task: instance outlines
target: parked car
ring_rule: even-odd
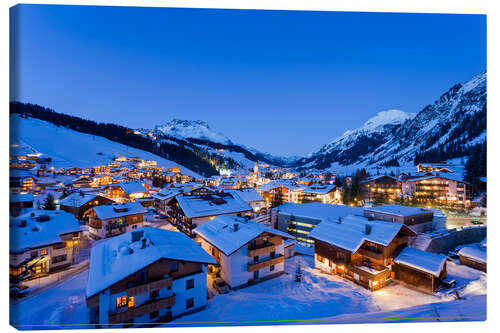
[[[473,220],[469,222],[471,223],[469,224],[474,225],[484,225],[484,222],[476,220]]]
[[[214,289],[218,291],[221,294],[227,294],[229,291],[229,287],[226,283],[225,281],[220,278],[218,278],[214,280],[212,284]]]

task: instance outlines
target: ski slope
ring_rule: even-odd
[[[84,168],[105,165],[112,162],[115,156],[137,157],[146,160],[156,160],[159,166],[167,168],[178,166],[183,174],[200,179],[203,177],[197,173],[181,165],[151,153],[115,142],[109,140],[105,138],[79,132],[62,127],[57,127],[51,123],[32,118],[26,119],[22,118],[18,115],[10,115],[10,141],[11,147],[15,145],[38,152],[52,159],[50,166],[57,168],[79,167]]]

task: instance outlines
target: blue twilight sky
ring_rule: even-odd
[[[410,112],[418,112],[452,86],[486,70],[486,15],[460,15],[227,10],[75,6],[21,5],[11,9],[11,54],[14,58],[12,100],[35,103],[66,113],[98,121],[118,123],[126,126],[151,128],[175,118],[194,120],[201,119],[236,142],[279,155],[305,155],[318,149],[347,130],[358,127],[380,111],[395,108]]]

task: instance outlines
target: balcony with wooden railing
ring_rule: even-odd
[[[375,260],[382,261],[384,260],[384,257],[382,253],[372,251],[367,249],[361,248],[358,251],[358,253],[365,257],[367,257]]]
[[[136,307],[129,308],[126,310],[116,313],[109,313],[109,324],[115,324],[124,323],[134,318],[156,311],[169,307],[173,306],[175,303],[175,294],[172,296],[160,299],[151,300],[147,302],[143,305]]]
[[[281,255],[276,256],[276,257],[256,262],[257,263],[251,263],[247,264],[247,271],[249,272],[253,272],[257,270],[259,270],[272,265],[276,265],[284,262],[284,256],[280,254]]]
[[[155,281],[154,281],[144,284],[132,287],[126,289],[126,292],[127,296],[134,296],[145,293],[148,293],[154,290],[156,290],[172,286],[172,279],[173,278],[170,277]]]
[[[266,243],[261,246],[253,247],[249,247],[248,250],[247,254],[249,257],[262,256],[270,253],[274,251],[275,251],[276,246],[274,244],[266,242]]]

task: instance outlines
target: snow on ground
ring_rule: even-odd
[[[440,315],[450,313],[469,317],[486,316],[486,288],[476,280],[483,273],[461,266],[452,264],[451,273],[458,280],[464,283],[475,281],[471,285],[478,284],[470,299],[455,301],[452,296],[440,295],[431,295],[410,289],[398,283],[394,283],[376,292],[371,292],[341,277],[324,274],[312,268],[314,258],[305,256],[297,256],[286,261],[286,270],[288,274],[210,299],[205,310],[179,318],[164,326],[250,325],[275,324],[310,324],[342,322],[365,322],[390,318],[413,317],[409,321],[431,321]],[[303,281],[299,283],[294,282],[296,266],[300,263],[303,274]],[[462,303],[471,304],[474,308],[461,308]],[[441,318],[438,320],[455,320]]]
[[[376,322],[484,320],[486,315],[486,273],[448,261],[448,274],[457,281],[457,285],[465,286],[460,293],[465,299],[457,300],[442,293],[431,295],[410,289],[398,283],[394,283],[376,292],[371,292],[343,278],[322,273],[312,267],[314,258],[300,255],[286,260],[286,274],[224,295],[218,295],[210,299],[206,308],[198,312],[178,318],[163,326],[197,326],[287,324],[322,324]],[[87,270],[51,289],[11,307],[11,323],[22,329],[35,328],[85,328],[88,319],[85,301],[85,291],[87,280]],[[300,262],[302,272],[302,282],[298,283],[294,282],[296,269]]]
[[[64,127],[58,127],[48,122],[43,121],[33,118],[25,119],[13,114],[10,118],[10,127],[14,129],[11,133],[11,144],[16,144],[22,147],[29,147],[34,150],[45,155],[52,158],[51,166],[58,168],[80,167],[85,168],[108,164],[112,162],[114,156],[138,157],[147,160],[156,160],[159,166],[167,168],[177,166],[181,169],[181,172],[196,178],[203,178],[203,177],[189,169],[174,162],[160,157],[151,153],[114,142],[104,138],[71,130]]]
[[[85,292],[87,281],[88,270],[86,270],[59,284],[53,288],[37,295],[10,306],[10,323],[17,328],[25,330],[31,329],[84,328],[90,328],[88,324],[88,312],[86,308]]]

